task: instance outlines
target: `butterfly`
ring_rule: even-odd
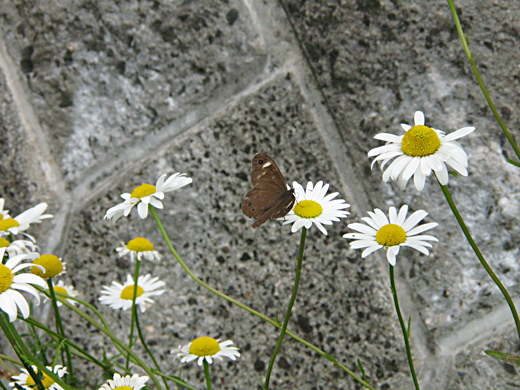
[[[253,157],[252,164],[251,181],[254,188],[247,193],[245,199],[242,203],[241,209],[244,215],[250,218],[257,218],[251,227],[255,228],[260,226],[266,222],[269,218],[281,218],[288,214],[295,202],[294,189],[287,186],[285,179],[276,164],[270,157],[263,153],[258,153]]]

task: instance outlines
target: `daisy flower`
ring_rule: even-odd
[[[174,191],[191,183],[192,179],[184,176],[186,174],[175,173],[165,181],[166,174],[163,174],[157,181],[155,186],[146,183],[137,187],[130,193],[125,193],[120,196],[124,199],[124,202],[111,208],[106,212],[105,219],[112,219],[116,222],[123,214],[126,218],[134,206],[137,205],[138,214],[143,219],[147,218],[149,204],[158,209],[162,209],[164,204],[159,200],[164,198],[164,193]]]
[[[233,342],[230,340],[220,343],[220,340],[216,340],[210,337],[201,337],[184,346],[179,346],[178,350],[171,351],[171,353],[177,353],[176,358],[180,358],[182,363],[190,362],[194,360],[198,359],[198,365],[202,366],[204,359],[211,365],[214,359],[221,360],[225,357],[235,361],[237,357],[240,357],[239,348],[232,346]]]
[[[8,314],[11,323],[17,318],[18,309],[25,319],[29,316],[29,306],[21,293],[15,290],[28,292],[37,298],[39,305],[39,292],[31,284],[46,288],[47,284],[41,277],[28,273],[22,273],[17,275],[16,273],[24,268],[33,267],[33,263],[28,263],[20,264],[21,260],[32,259],[38,256],[37,252],[32,254],[23,254],[12,257],[4,264],[0,264],[0,309]],[[0,251],[2,258],[5,251],[5,247]]]
[[[397,181],[399,186],[404,189],[409,179],[413,176],[416,189],[420,191],[424,188],[425,178],[430,175],[433,169],[441,185],[446,185],[448,181],[448,172],[446,166],[447,164],[462,176],[467,176],[468,156],[462,148],[455,140],[467,135],[474,131],[476,127],[464,127],[448,135],[441,131],[425,126],[425,117],[421,111],[416,111],[414,118],[414,126],[401,124],[406,134],[399,136],[385,133],[377,134],[374,138],[383,141],[387,141],[386,145],[370,150],[367,156],[372,157],[377,156],[372,163],[372,168],[376,161],[380,161],[381,169],[391,160],[396,158],[383,173],[383,181],[387,182],[390,178]]]
[[[417,226],[415,226],[429,214],[425,211],[421,210],[415,212],[407,218],[408,206],[404,204],[397,214],[395,207],[390,207],[389,212],[389,218],[379,209],[375,209],[374,212],[368,212],[370,217],[361,218],[367,225],[359,223],[353,223],[348,225],[349,228],[360,233],[349,233],[342,236],[345,238],[357,240],[350,243],[351,247],[355,249],[367,248],[362,252],[362,258],[366,257],[370,254],[381,248],[387,249],[387,259],[392,266],[395,266],[397,255],[401,246],[407,246],[415,249],[426,255],[430,255],[427,247],[433,247],[426,241],[438,241],[438,239],[429,235],[418,235],[418,234],[435,227],[438,223],[428,223]]]
[[[40,223],[43,219],[52,218],[53,216],[49,214],[43,214],[47,207],[47,203],[41,203],[36,206],[25,211],[16,217],[11,219],[8,215],[6,219],[2,214],[2,218],[0,221],[0,236],[6,236],[10,234],[16,235],[17,234],[23,232],[29,228],[30,224],[35,223]],[[34,238],[27,234],[23,233],[28,237],[34,242],[35,242]]]
[[[49,254],[42,255],[33,261],[33,264],[41,266],[40,268],[35,266],[30,269],[32,273],[41,277],[47,279],[60,275],[64,274],[66,270],[66,263],[61,261],[61,259],[54,255]],[[45,271],[44,272],[40,269],[42,266]]]
[[[3,237],[0,237],[0,248],[5,248],[5,251],[7,251],[10,257],[21,254],[26,254],[34,252],[39,251],[39,249],[33,242],[25,240],[16,240],[11,243]]]
[[[22,373],[17,376],[13,376],[11,379],[15,381],[8,384],[12,387],[15,387],[15,383],[27,390],[34,390],[38,388],[34,380],[26,369],[21,369]],[[42,373],[43,377],[41,380],[42,384],[45,389],[54,390],[64,390],[61,386],[55,383],[53,379],[49,377],[46,373]],[[57,375],[61,379],[67,372],[67,368],[57,364],[54,368],[47,366],[46,368],[50,371]],[[34,373],[39,373],[37,368],[34,364],[32,367]]]
[[[139,390],[144,387],[145,382],[147,382],[149,378],[145,376],[140,377],[137,373],[132,376],[128,375],[124,377],[117,373],[115,373],[112,380],[108,380],[108,382],[100,387],[99,390],[112,390],[116,389],[125,390]]]
[[[158,251],[154,250],[153,244],[148,240],[142,237],[138,237],[129,241],[126,246],[122,241],[122,247],[115,248],[120,257],[130,253],[130,258],[133,262],[136,257],[139,262],[143,258],[152,261],[156,260],[159,261],[161,257]]]
[[[305,191],[299,183],[293,181],[293,186],[297,202],[291,211],[285,217],[284,225],[292,223],[291,232],[294,233],[304,226],[307,229],[311,228],[312,224],[316,225],[319,230],[326,236],[327,232],[323,225],[332,225],[332,222],[338,222],[341,218],[345,218],[350,214],[345,209],[351,206],[342,199],[333,199],[340,193],[336,192],[326,195],[329,188],[329,184],[324,185],[321,180],[314,186],[312,182],[308,182]]]
[[[54,286],[53,287],[54,291],[63,294],[67,295],[71,297],[75,297],[79,294],[74,288],[72,285],[65,285],[63,281],[61,280]],[[76,306],[77,302],[73,300],[69,299],[65,299],[71,304]],[[44,295],[44,303],[52,299],[47,296],[48,295]],[[57,300],[57,306],[60,307],[64,304]],[[60,296],[56,294],[57,297],[64,298]],[[49,292],[49,289],[45,291]]]
[[[99,299],[100,302],[109,306],[114,309],[121,309],[126,310],[132,307],[132,303],[135,283],[131,275],[127,275],[127,280],[124,285],[114,281],[110,287],[104,286],[104,290],[100,291],[102,295]],[[154,303],[154,301],[149,297],[162,295],[165,290],[157,290],[160,288],[165,286],[165,282],[161,281],[156,277],[152,278],[150,274],[138,278],[138,285],[136,299],[136,305],[140,305],[141,312],[145,312],[146,308],[146,303]]]

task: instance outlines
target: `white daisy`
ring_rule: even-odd
[[[291,211],[285,217],[284,225],[293,223],[290,231],[294,233],[304,226],[308,230],[314,223],[323,234],[327,236],[327,232],[323,225],[332,225],[332,222],[338,222],[341,218],[345,218],[350,214],[345,209],[351,206],[342,199],[333,199],[340,193],[336,192],[326,195],[329,188],[329,184],[324,185],[321,180],[314,186],[312,182],[308,182],[306,190],[297,182],[293,182],[293,186],[297,202]]]
[[[22,373],[17,376],[12,377],[13,382],[9,383],[9,386],[14,387],[16,383],[27,390],[35,390],[39,389],[34,380],[26,369],[21,369]],[[64,389],[61,386],[54,382],[55,381],[46,374],[47,373],[42,373],[43,377],[41,380],[42,384],[45,389],[62,390]],[[46,368],[50,371],[54,373],[61,379],[64,375],[68,373],[66,367],[57,364],[54,368],[47,366]],[[34,373],[38,373],[38,369],[34,364],[32,367]]]
[[[72,285],[65,285],[63,281],[61,280],[54,286],[53,287],[55,292],[56,292],[67,295],[71,297],[75,297],[79,294],[78,291],[76,291]],[[71,304],[76,306],[77,302],[73,300],[69,299],[65,299]],[[51,300],[47,295],[44,295],[44,303]],[[64,304],[57,300],[57,306],[60,307]],[[60,296],[56,294],[57,297],[64,298]],[[47,292],[50,290],[46,290]]]
[[[40,223],[43,219],[52,218],[53,216],[49,214],[42,215],[47,207],[47,203],[41,203],[36,206],[25,211],[16,217],[14,218],[3,218],[0,222],[0,236],[6,236],[10,234],[16,235],[17,234],[23,232],[29,228],[30,224],[35,223]],[[24,234],[28,237],[34,242],[35,242],[34,238],[29,235],[25,233]]]
[[[0,309],[8,314],[11,323],[17,318],[18,309],[25,319],[29,316],[29,306],[23,295],[16,290],[28,292],[37,298],[39,305],[39,292],[31,284],[46,288],[48,284],[40,277],[30,273],[23,273],[16,275],[17,272],[25,268],[34,267],[33,263],[26,263],[20,264],[21,261],[27,259],[31,260],[38,256],[38,253],[25,254],[17,255],[11,258],[4,264],[0,264]],[[4,255],[6,248],[0,248],[0,259]]]
[[[198,365],[202,366],[204,358],[209,364],[212,364],[213,359],[222,360],[224,356],[234,361],[240,356],[239,349],[233,346],[233,342],[230,340],[220,343],[219,341],[209,337],[201,337],[184,346],[179,346],[178,350],[172,350],[171,353],[177,353],[176,358],[180,358],[182,363],[189,362],[198,359]]]
[[[34,267],[30,268],[32,273],[41,277],[45,279],[53,278],[53,277],[65,274],[66,270],[66,262],[62,262],[61,259],[54,255],[50,254],[39,255],[33,262]],[[40,270],[43,266],[44,271]],[[42,267],[36,267],[36,265],[40,266]]]
[[[375,209],[374,212],[368,212],[369,217],[360,218],[368,224],[354,223],[348,225],[349,228],[361,233],[347,233],[342,237],[357,240],[350,243],[351,247],[355,249],[367,248],[362,252],[362,259],[375,251],[381,248],[387,249],[387,258],[390,264],[394,267],[396,261],[396,257],[401,246],[407,246],[415,249],[426,255],[429,255],[427,248],[433,246],[425,241],[438,241],[438,239],[429,235],[417,235],[438,225],[437,223],[427,223],[416,227],[416,225],[429,214],[422,210],[417,211],[407,218],[408,205],[403,205],[397,214],[395,207],[390,207],[389,212],[389,220],[386,216],[380,209]]]
[[[145,376],[140,377],[137,373],[132,376],[128,375],[124,377],[117,373],[115,373],[112,380],[108,380],[108,382],[100,387],[99,390],[112,390],[116,389],[123,390],[139,390],[144,387],[145,382],[147,382],[149,378]]]
[[[146,183],[137,187],[130,193],[125,193],[120,196],[124,199],[124,202],[113,207],[108,210],[104,218],[116,220],[123,216],[127,217],[134,206],[137,205],[138,214],[143,219],[147,218],[149,204],[156,208],[160,209],[164,208],[162,203],[159,199],[164,199],[164,193],[176,190],[191,183],[192,179],[184,176],[186,174],[175,173],[165,181],[166,174],[163,174],[157,181],[155,186]]]
[[[5,248],[10,257],[21,254],[26,254],[34,252],[39,251],[39,249],[33,242],[25,240],[16,240],[11,243],[3,237],[0,237],[0,248]]]
[[[447,164],[462,176],[467,176],[468,156],[459,144],[455,140],[467,135],[474,131],[476,127],[464,127],[448,135],[443,132],[423,125],[425,121],[424,114],[420,111],[416,111],[414,118],[414,127],[402,123],[405,134],[400,136],[384,133],[378,134],[374,138],[383,141],[387,141],[386,145],[370,150],[367,156],[372,157],[377,156],[372,163],[372,168],[376,161],[380,161],[381,169],[392,159],[396,158],[383,173],[383,181],[387,182],[389,178],[396,181],[403,190],[409,180],[413,175],[415,187],[420,191],[424,188],[425,178],[430,175],[433,169],[441,185],[447,185],[448,178]]]
[[[106,290],[101,291],[102,296],[99,299],[100,302],[109,306],[114,309],[121,309],[126,310],[132,307],[132,303],[135,283],[131,275],[127,275],[127,280],[124,285],[114,281],[110,287],[106,286],[102,287]],[[141,312],[145,312],[146,308],[146,303],[155,303],[150,297],[153,296],[158,296],[164,293],[165,289],[157,290],[157,289],[165,286],[165,282],[161,281],[156,277],[152,278],[150,274],[138,278],[138,285],[136,299],[136,305],[140,305]]]
[[[142,237],[138,237],[129,241],[126,246],[122,241],[122,247],[115,248],[120,257],[130,253],[130,258],[133,262],[136,257],[139,262],[143,258],[147,260],[152,261],[156,260],[159,261],[161,257],[158,251],[154,250],[153,244],[148,240]]]

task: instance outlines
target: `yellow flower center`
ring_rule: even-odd
[[[127,247],[130,250],[136,252],[140,252],[153,251],[154,249],[153,244],[148,240],[142,237],[138,237],[133,239],[128,242]]]
[[[394,224],[387,224],[379,229],[376,234],[376,241],[381,245],[385,247],[389,247],[402,244],[406,241],[406,234],[404,230],[401,226]]]
[[[432,129],[423,125],[412,126],[412,128],[406,132],[402,140],[402,149],[405,154],[414,157],[422,157],[430,155],[437,151],[441,142],[436,132]]]
[[[131,285],[124,288],[121,293],[121,298],[124,299],[129,300],[133,300],[134,290],[135,285]],[[137,291],[136,298],[142,295],[144,292],[143,288],[141,286],[137,286]]]
[[[10,245],[9,241],[1,237],[0,238],[0,248],[8,247]],[[0,215],[1,217],[1,213]]]
[[[67,290],[63,287],[59,286],[54,286],[54,291],[65,295],[69,295],[68,294]]]
[[[11,218],[6,218],[8,219],[2,219],[0,222],[0,231],[4,231],[7,232],[9,228],[15,227],[19,227],[20,225],[15,219]]]
[[[140,186],[137,187],[133,190],[131,194],[131,198],[137,198],[141,199],[144,197],[154,194],[156,191],[156,187],[152,185],[148,184],[145,183]]]
[[[220,351],[220,346],[218,342],[214,339],[209,337],[201,337],[194,340],[190,345],[189,352],[194,355],[201,357],[208,356],[212,356]]]
[[[298,202],[294,208],[295,214],[302,218],[308,219],[315,218],[322,214],[323,210],[322,206],[318,203],[312,200],[303,200]]]
[[[0,264],[0,294],[1,294],[9,289],[12,283],[14,275],[13,274],[9,268],[2,264]]]
[[[39,258],[35,259],[33,263],[44,267],[46,271],[44,273],[37,267],[31,267],[31,272],[34,274],[47,279],[59,275],[63,270],[63,265],[61,261],[57,256],[49,254],[41,255]]]
[[[130,386],[126,386],[127,385],[123,386],[119,386],[114,388],[113,390],[132,390],[134,389]]]
[[[41,380],[42,384],[45,389],[48,389],[51,385],[55,383],[53,379],[48,376],[47,374],[43,373],[43,377]],[[26,381],[26,382],[28,386],[37,390],[38,388],[33,378],[29,375]],[[38,369],[34,369],[34,373],[38,373]]]

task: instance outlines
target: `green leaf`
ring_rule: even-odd
[[[448,171],[448,173],[458,178],[458,176],[457,172],[453,171]]]
[[[485,353],[490,356],[498,360],[511,364],[515,365],[520,366],[520,356],[515,355],[513,354],[501,353],[497,351],[487,350],[486,349]]]
[[[357,359],[357,363],[359,367],[363,377],[364,381],[368,383],[369,385],[369,381],[367,377],[366,376],[365,371],[359,358]]]
[[[515,166],[520,167],[520,163],[515,161],[508,158],[505,159],[511,164]]]
[[[411,315],[409,318],[407,330],[407,337],[409,340],[410,336],[411,322]]]

